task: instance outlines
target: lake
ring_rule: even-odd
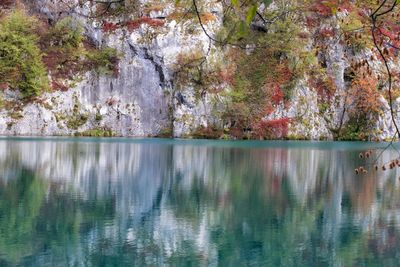
[[[222,141],[147,139],[22,138],[0,138],[0,266],[209,266],[396,266],[400,261],[400,183],[398,170],[372,171],[373,159],[360,159],[358,154],[374,148],[373,158],[385,147],[385,143],[349,142]],[[382,163],[399,156],[395,149],[388,149],[377,160]],[[362,164],[367,167],[368,173],[356,175],[354,169]]]

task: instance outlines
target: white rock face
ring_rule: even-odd
[[[173,132],[174,136],[180,136],[188,133],[193,129],[206,122],[207,113],[212,112],[208,108],[207,98],[199,103],[193,103],[193,93],[190,87],[186,88],[177,96],[172,84],[172,78],[174,65],[179,54],[199,50],[205,53],[209,50],[210,41],[197,24],[192,33],[187,34],[187,28],[194,25],[178,24],[174,21],[166,21],[163,27],[155,29],[143,24],[136,30],[131,33],[123,29],[111,34],[103,33],[100,26],[76,14],[89,14],[89,7],[77,7],[71,15],[75,16],[86,29],[86,34],[96,43],[115,48],[122,52],[123,56],[119,64],[119,73],[118,77],[99,76],[93,72],[87,73],[75,88],[71,88],[68,92],[59,92],[49,93],[42,96],[42,103],[35,103],[22,107],[22,111],[10,116],[9,111],[3,110],[0,119],[0,134],[9,135],[70,135],[92,129],[109,129],[117,135],[126,136],[152,136],[157,135],[164,130],[175,126],[177,130]],[[36,0],[35,5],[40,12],[51,18],[57,17],[57,3],[50,0]],[[222,6],[215,1],[210,1],[209,5],[216,17],[216,21],[206,26],[209,28],[217,28],[221,22]],[[167,4],[163,11],[151,12],[150,17],[165,17],[173,11],[173,4]],[[9,92],[2,97],[7,101],[18,101],[18,96]],[[78,123],[71,127],[74,121]]]

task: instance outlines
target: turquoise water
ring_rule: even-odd
[[[373,159],[359,159],[358,154],[373,148],[375,157],[387,144],[368,143],[324,142],[202,141],[198,140],[48,138],[0,138],[0,266],[269,266],[398,266],[400,259],[400,172],[394,170],[384,172],[371,170]],[[398,156],[397,150],[389,149],[377,160],[382,163]],[[365,165],[370,172],[355,176],[354,168]]]

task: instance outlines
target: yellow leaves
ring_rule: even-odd
[[[351,32],[356,30],[361,29],[364,27],[365,23],[362,18],[357,11],[357,9],[352,10],[347,16],[343,17],[339,22],[340,22],[340,26],[343,31],[347,32]]]

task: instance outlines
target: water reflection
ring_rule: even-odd
[[[395,265],[400,251],[400,190],[397,172],[372,172],[355,177],[353,169],[363,161],[357,158],[359,151],[359,144],[341,144],[338,150],[336,145],[302,143],[258,147],[257,142],[243,145],[212,145],[202,146],[185,142],[147,141],[143,142],[51,141],[35,140],[27,141],[2,139],[0,145],[0,265],[68,266],[179,265],[220,265],[224,266],[251,265],[295,266],[326,265],[341,266],[375,264]],[[383,154],[383,162],[395,155],[391,150]]]

